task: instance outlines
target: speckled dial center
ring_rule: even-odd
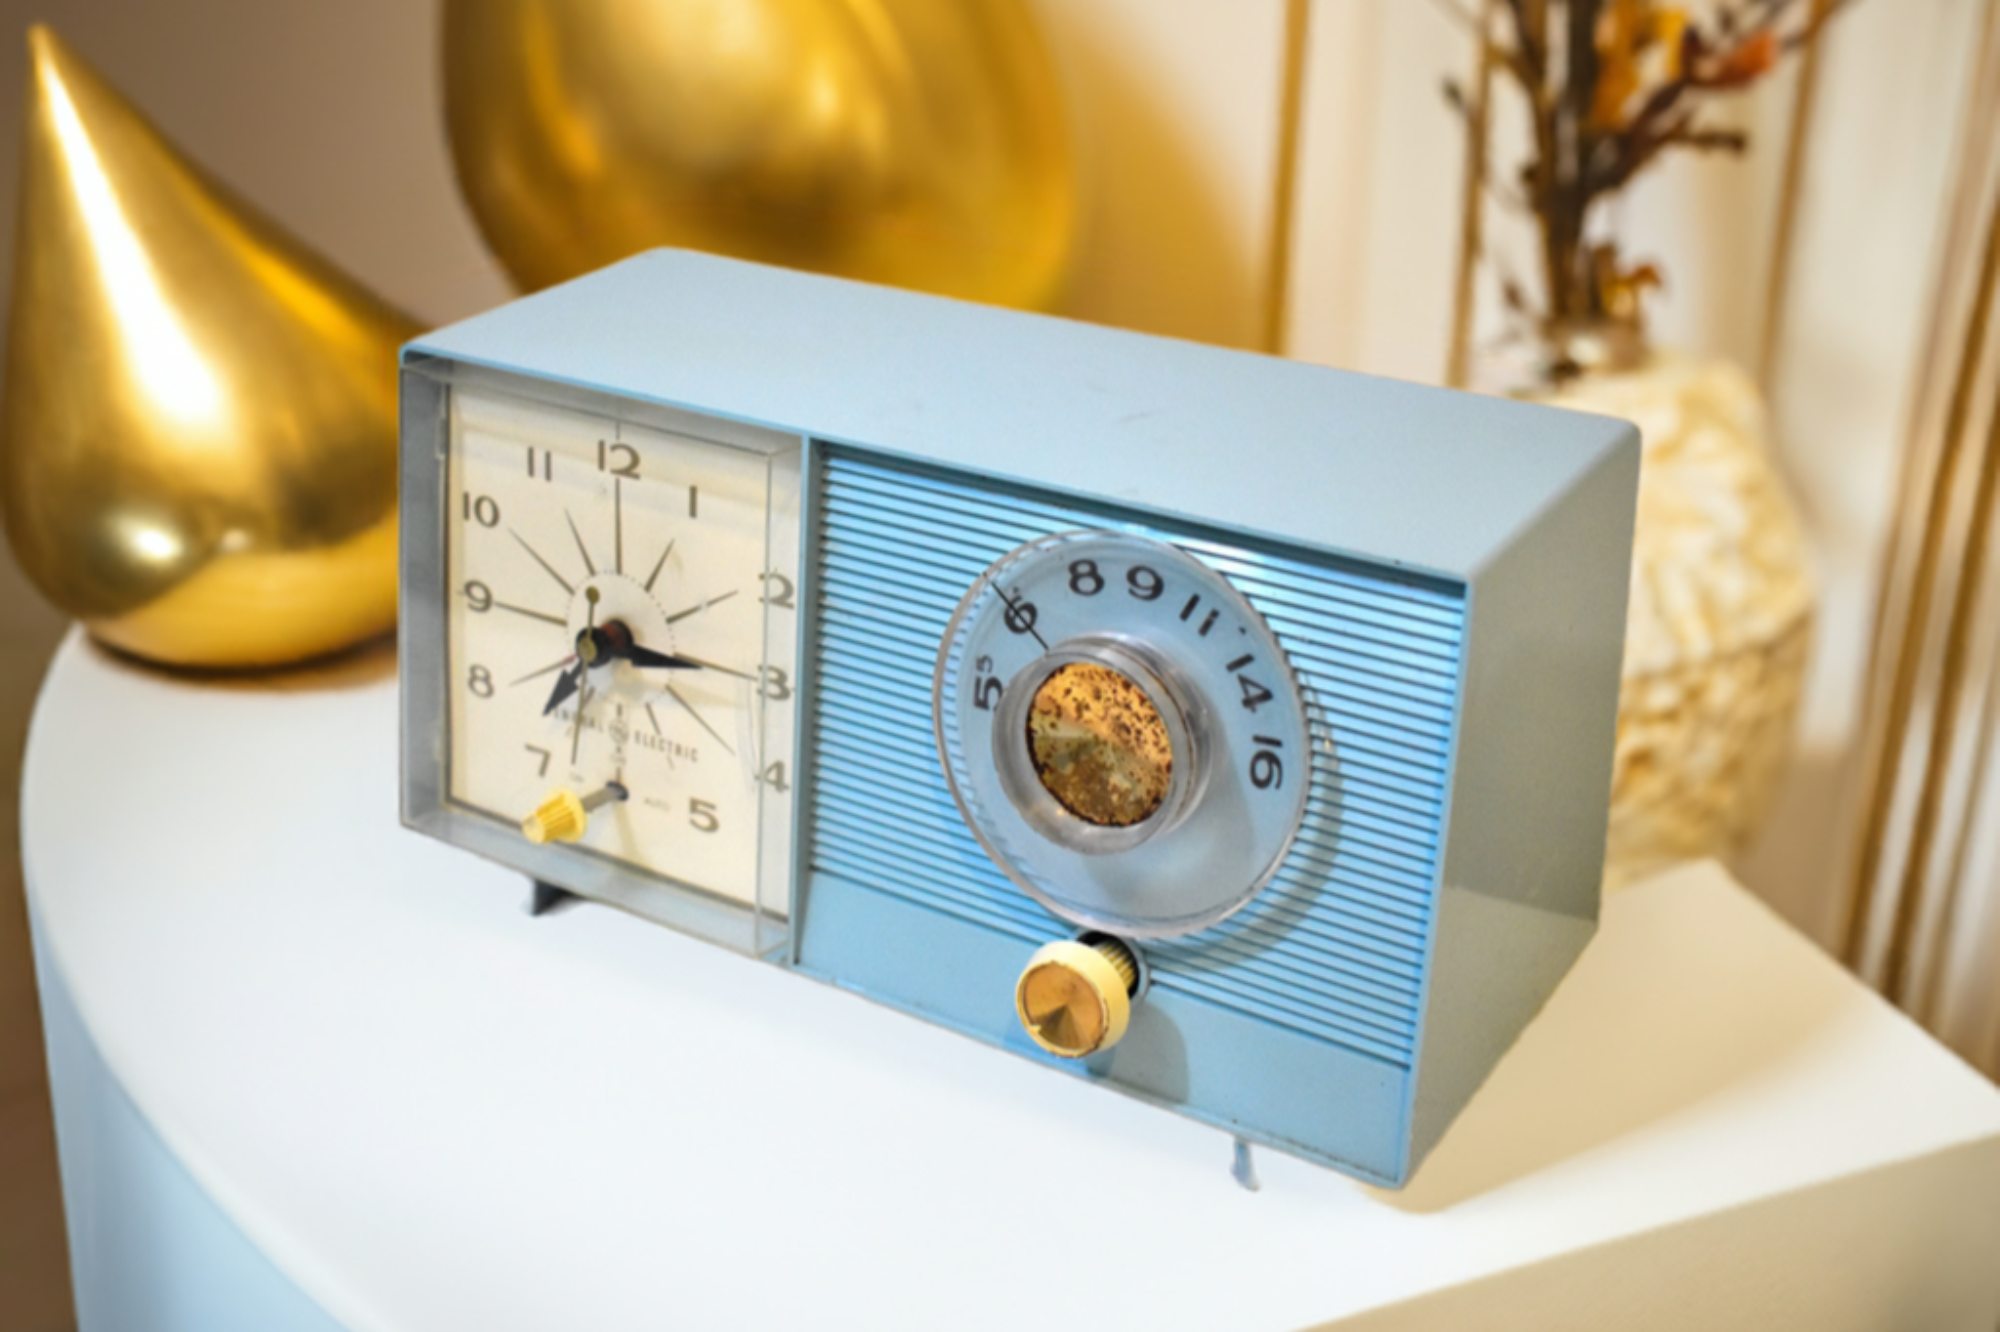
[[[1066,811],[1098,827],[1128,827],[1142,822],[1157,813],[1167,795],[1173,768],[1173,749],[1166,724],[1154,704],[1134,681],[1109,667],[1089,662],[1072,662],[1053,671],[1038,688],[1028,710],[1026,737],[1034,769],[1041,784]]]

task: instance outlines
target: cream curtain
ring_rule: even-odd
[[[1863,730],[1858,844],[1847,925],[1847,958],[1863,976],[1988,1074],[2000,1075],[2000,743],[2000,355],[2000,0],[1987,0],[1925,345],[1922,349],[1899,503],[1881,589]]]

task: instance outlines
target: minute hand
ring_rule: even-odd
[[[645,668],[678,669],[703,669],[705,663],[681,656],[662,653],[634,644],[622,655],[635,666]]]
[[[684,665],[707,670],[712,670],[728,675],[747,680],[754,680],[758,677],[750,673],[709,661],[693,658],[684,657],[679,659]]]

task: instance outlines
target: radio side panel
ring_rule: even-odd
[[[1450,826],[1422,1039],[1425,1055],[1412,1113],[1412,1161],[1420,1161],[1562,979],[1595,930],[1609,806],[1639,455],[1636,431],[1627,432],[1572,486],[1473,577],[1462,725],[1453,766]]]

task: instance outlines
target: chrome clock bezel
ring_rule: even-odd
[[[603,417],[757,456],[787,474],[789,509],[766,509],[766,559],[786,578],[794,607],[803,607],[803,438],[728,420],[450,359],[407,356],[402,376],[401,534],[399,644],[403,741],[402,810],[404,824],[514,869],[536,882],[604,902],[742,952],[768,957],[788,949],[792,921],[796,787],[758,789],[755,891],[745,902],[573,843],[531,844],[517,822],[465,806],[452,797],[450,766],[450,611],[453,573],[449,556],[450,397],[460,391],[519,399],[559,410]],[[765,661],[782,661],[792,682],[799,681],[804,626],[795,624],[788,648],[772,657],[768,607],[765,612]],[[779,751],[788,773],[797,774],[802,736],[796,695],[789,738]]]

